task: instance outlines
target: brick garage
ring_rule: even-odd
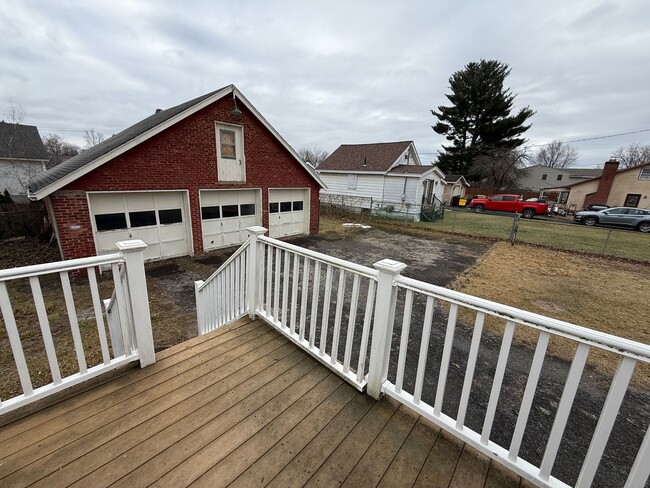
[[[124,238],[155,235],[154,226],[161,237],[177,224],[179,244],[165,252],[163,238],[159,237],[161,252],[152,251],[151,258],[180,254],[200,254],[205,251],[204,241],[216,247],[242,241],[246,231],[236,227],[253,223],[275,230],[277,236],[318,231],[319,191],[323,184],[311,167],[304,162],[233,85],[170,109],[159,112],[55,168],[30,184],[30,192],[33,199],[44,199],[53,220],[64,260],[107,252],[106,243]],[[228,239],[204,240],[207,227],[218,228],[219,222],[230,233]],[[181,201],[182,218],[171,209],[165,199]],[[115,210],[97,210],[102,206],[115,199]],[[293,225],[273,225],[277,222],[282,223],[293,218]],[[184,234],[189,244],[184,249],[180,241]],[[240,113],[233,113],[234,96]],[[229,166],[235,172],[234,176],[224,173]],[[165,226],[163,216],[172,223]]]

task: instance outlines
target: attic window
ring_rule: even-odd
[[[236,140],[235,131],[232,130],[220,129],[220,141],[221,157],[228,159],[236,159]]]
[[[650,180],[650,168],[645,168],[641,169],[639,176],[639,180]]]
[[[542,175],[541,179],[544,180],[548,179],[547,178],[547,174],[542,174]]]
[[[557,177],[557,181],[561,181],[563,177],[563,175],[562,174],[558,174]]]

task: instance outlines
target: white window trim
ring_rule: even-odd
[[[355,190],[357,189],[358,181],[358,175],[356,174],[348,174],[347,189]]]
[[[639,175],[639,180],[644,181],[650,180],[650,167],[646,167],[641,169]]]

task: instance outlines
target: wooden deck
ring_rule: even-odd
[[[344,486],[500,487],[533,486],[388,398],[376,401],[358,391],[263,323],[242,320],[159,353],[155,365],[142,369],[129,368],[112,380],[0,428],[0,486],[88,487],[201,486]]]

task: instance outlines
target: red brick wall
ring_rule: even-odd
[[[584,202],[584,206],[591,204],[606,204],[620,163],[616,160],[609,160],[604,165],[603,169],[596,192],[586,195]]]
[[[198,254],[203,253],[198,189],[261,188],[263,225],[268,228],[268,188],[311,188],[310,217],[310,234],[319,233],[319,185],[263,125],[241,102],[242,116],[234,116],[229,113],[232,108],[232,98],[225,97],[160,133],[54,193],[51,197],[65,260],[96,254],[85,191],[176,190],[189,190],[194,250]],[[219,183],[217,179],[217,162],[215,128],[215,121],[243,125],[247,180],[245,184]]]

